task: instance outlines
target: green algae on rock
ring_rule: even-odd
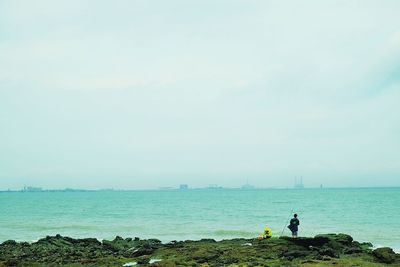
[[[0,245],[0,266],[154,266],[326,266],[334,264],[338,266],[400,266],[400,255],[389,248],[380,248],[372,250],[370,243],[361,243],[353,240],[351,236],[344,234],[325,234],[312,237],[302,237],[294,239],[287,237],[274,238],[261,240],[240,238],[228,240],[216,241],[212,239],[204,239],[197,241],[174,241],[164,244],[156,239],[142,240],[138,238],[127,238],[117,237],[111,241],[106,240],[100,241],[93,238],[75,239],[58,235],[54,236],[48,236],[34,243],[7,241]]]

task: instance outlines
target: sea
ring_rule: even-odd
[[[254,238],[261,234],[266,225],[272,228],[274,236],[290,235],[287,225],[294,212],[300,220],[299,236],[312,236],[325,233],[349,233],[355,240],[372,243],[374,247],[389,246],[400,252],[400,188],[280,189],[217,189],[112,191],[58,192],[0,192],[0,242],[11,239],[31,242],[49,235],[59,234],[76,238],[95,237],[99,239],[112,239],[116,236],[128,237],[155,238],[165,241],[210,238],[218,240],[234,238]]]

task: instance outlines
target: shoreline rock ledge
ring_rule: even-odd
[[[32,243],[9,240],[0,244],[0,267],[13,266],[113,266],[230,266],[351,266],[400,266],[400,254],[395,253],[391,248],[386,247],[373,249],[371,243],[361,243],[354,240],[349,234],[322,234],[314,237],[302,237],[295,239],[288,237],[283,237],[261,240],[240,238],[218,241],[211,239],[176,241],[164,243],[156,239],[124,238],[118,236],[113,240],[104,240],[100,241],[94,238],[76,239],[59,235],[46,237]]]

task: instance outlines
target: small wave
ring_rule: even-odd
[[[99,227],[94,225],[32,225],[28,227],[20,227],[23,228],[29,228],[32,230],[40,231],[55,230],[95,230],[99,229]]]

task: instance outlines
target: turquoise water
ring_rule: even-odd
[[[60,234],[75,237],[96,237],[100,239],[110,239],[118,235],[125,237],[157,238],[163,241],[208,238],[222,239],[237,237],[251,238],[259,235],[267,223],[276,235],[289,234],[285,226],[292,209],[299,214],[300,224],[299,236],[312,236],[319,233],[348,233],[360,241],[370,241],[376,246],[390,246],[400,251],[399,223],[400,219],[400,188],[380,188],[378,189],[359,189],[249,190],[229,190],[225,189],[205,190],[131,191],[63,192],[52,192],[24,193],[20,192],[0,193],[0,241],[11,239],[32,241],[48,235]]]

